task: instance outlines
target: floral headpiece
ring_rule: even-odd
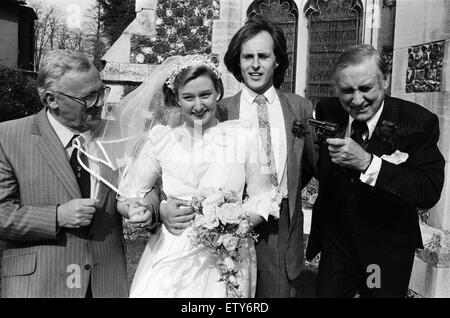
[[[174,82],[176,78],[181,71],[190,67],[194,67],[205,66],[215,74],[219,78],[221,78],[221,71],[219,67],[214,64],[214,62],[207,57],[203,55],[195,54],[197,55],[190,55],[186,56],[179,62],[174,67],[165,83],[166,83],[169,88],[174,92]]]

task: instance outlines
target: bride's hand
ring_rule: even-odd
[[[152,211],[148,208],[147,203],[144,199],[134,199],[136,200],[131,200],[131,201],[128,206],[128,222],[138,225],[150,224],[151,223],[152,215]]]
[[[175,235],[179,235],[188,227],[195,216],[194,212],[191,206],[189,201],[170,198],[166,201],[161,202],[160,209],[160,216],[163,223],[166,228],[171,234]]]

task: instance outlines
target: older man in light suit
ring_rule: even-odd
[[[48,52],[41,62],[38,77],[38,90],[45,108],[36,115],[0,124],[0,238],[6,242],[2,263],[2,297],[126,297],[128,293],[124,239],[122,231],[122,218],[116,211],[116,194],[87,173],[79,164],[73,142],[75,138],[89,138],[92,131],[102,123],[101,116],[102,108],[109,89],[103,85],[97,69],[87,58],[80,54],[57,50]],[[116,177],[112,171],[108,172],[103,171],[102,175],[113,181]]]

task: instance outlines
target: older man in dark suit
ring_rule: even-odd
[[[312,227],[306,255],[311,260],[321,251],[316,293],[318,297],[354,297],[357,292],[362,297],[405,297],[411,273],[415,249],[423,247],[418,220],[417,208],[431,208],[439,201],[444,179],[444,159],[437,146],[439,135],[439,122],[437,116],[419,105],[385,95],[389,78],[385,64],[376,50],[367,44],[346,49],[337,60],[334,78],[338,98],[325,99],[318,103],[316,110],[317,119],[337,123],[341,128],[340,137],[327,139],[321,146],[319,164],[319,194],[313,209]]]

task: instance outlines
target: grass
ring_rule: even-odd
[[[315,293],[315,284],[317,273],[317,269],[319,258],[317,257],[311,262],[305,262],[305,267],[303,271],[300,276],[298,283],[298,292],[296,297],[305,298],[313,298]],[[132,279],[136,270],[141,256],[144,250],[146,243],[146,239],[142,237],[134,239],[126,239],[127,247],[127,256],[128,278],[129,286],[131,286]],[[308,236],[306,235],[304,236],[305,246],[306,247],[307,240]]]
[[[314,298],[315,290],[315,285],[319,260],[319,255],[312,262],[305,261],[305,267],[299,278],[298,289],[298,293],[294,296],[301,298]],[[127,261],[128,283],[130,287],[135,272],[139,263],[139,261],[146,245],[147,239],[140,237],[139,238],[131,239],[126,239],[127,249],[126,253]],[[0,272],[1,270],[1,266],[2,254],[4,243],[0,240]],[[413,298],[418,297],[414,292],[410,290],[406,298]],[[307,245],[308,235],[304,235],[305,246]],[[0,295],[1,293],[1,275],[0,277]]]
[[[135,272],[139,263],[139,261],[147,243],[147,237],[143,235],[133,235],[126,239],[127,248],[126,251],[127,262],[128,282],[130,288],[130,286]],[[317,274],[318,257],[312,262],[306,262],[304,271],[302,272],[299,280],[297,297],[306,298],[310,298],[314,297],[315,287],[315,281]],[[0,241],[0,271],[1,269],[1,263],[3,247],[4,243]],[[307,242],[307,235],[305,235],[305,247]],[[1,292],[1,275],[0,277],[0,294]],[[124,230],[127,234],[127,229]]]
[[[127,249],[126,253],[127,257],[127,263],[128,283],[129,287],[131,287],[131,283],[140,260],[142,254],[145,248],[146,244],[147,241],[143,239],[131,240],[128,239],[127,241],[126,239]]]

